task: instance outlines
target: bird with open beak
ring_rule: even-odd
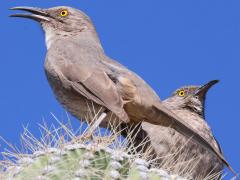
[[[146,82],[137,75],[116,61],[110,58],[105,54],[93,24],[88,16],[80,10],[63,6],[46,9],[28,7],[19,7],[11,8],[11,10],[24,10],[32,14],[13,14],[12,17],[18,17],[29,18],[38,21],[44,29],[47,48],[48,50],[45,62],[45,71],[50,85],[59,102],[71,113],[79,119],[84,119],[89,113],[89,106],[86,104],[93,104],[94,108],[96,112],[100,111],[104,117],[109,116],[113,113],[121,122],[126,122],[132,124],[144,121],[154,124],[168,127],[170,126],[178,132],[191,139],[208,150],[214,152],[229,168],[230,166],[219,151],[213,146],[201,135],[188,124],[165,106],[164,106],[155,92]],[[100,126],[107,126],[109,118],[101,118]]]

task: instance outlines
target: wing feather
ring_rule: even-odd
[[[71,84],[71,87],[77,92],[89,99],[99,104],[104,106],[115,114],[121,119],[126,122],[128,122],[128,117],[126,113],[123,108],[123,101],[113,81],[109,78],[105,72],[100,69],[95,69],[85,66],[75,66],[72,64],[64,64],[66,65],[61,68],[61,71]]]
[[[159,103],[157,103],[153,105],[153,108],[158,111],[161,116],[161,119],[168,119],[168,121],[163,121],[167,124],[164,124],[164,126],[170,126],[172,127],[179,132],[184,135],[195,140],[195,142],[197,142],[204,147],[208,149],[218,156],[219,160],[220,158],[224,164],[234,173],[235,173],[230,165],[225,159],[221,153],[214,147],[203,137],[197,132],[187,124],[180,118],[176,115],[161,104]],[[167,122],[169,123],[166,123]]]

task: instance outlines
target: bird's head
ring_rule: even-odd
[[[36,8],[32,7],[14,7],[9,9],[14,10],[19,10],[28,12],[30,13],[22,13],[9,15],[12,17],[20,17],[25,18],[32,19],[39,22],[43,27],[46,30],[50,29],[52,30],[53,29],[57,31],[70,32],[76,32],[74,31],[80,32],[88,30],[91,30],[93,27],[90,19],[86,14],[79,10],[71,7],[61,6],[57,7],[55,7],[47,9]]]
[[[167,103],[167,105],[174,109],[179,109],[184,108],[196,113],[203,117],[204,117],[205,100],[208,90],[214,85],[220,81],[217,80],[213,80],[201,86],[185,86],[180,88],[175,91],[174,92],[172,96],[164,101],[164,103]]]
[[[79,10],[71,7],[61,6],[57,6],[59,7],[48,8],[50,9],[44,9],[32,7],[14,7],[9,9],[12,10],[19,10],[27,12],[27,13],[12,14],[10,17],[18,17],[31,19],[36,21],[40,23],[42,26],[46,34],[46,39],[48,39],[53,36],[55,37],[58,36],[65,37],[83,34],[87,34],[83,32],[91,32],[95,35],[95,29],[91,21],[91,20],[86,14]]]

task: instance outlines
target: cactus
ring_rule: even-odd
[[[10,166],[6,171],[6,179],[14,179],[19,180],[23,179],[36,180],[34,179],[41,180],[49,179],[54,180],[67,179],[71,180],[86,179],[133,179],[146,179],[147,177],[150,179],[160,179],[160,177],[167,177],[169,174],[164,174],[159,171],[155,169],[148,169],[148,165],[146,161],[142,159],[133,159],[127,154],[121,151],[116,151],[106,147],[105,148],[96,146],[93,144],[83,145],[85,144],[68,144],[61,150],[54,148],[49,148],[46,152],[42,151],[37,151],[32,155],[28,155],[19,159],[15,166]]]
[[[128,141],[125,140],[119,137],[120,132],[116,131],[104,133],[104,134],[99,130],[92,134],[92,132],[89,128],[83,132],[79,132],[85,128],[81,127],[78,131],[74,132],[69,124],[60,123],[57,119],[61,126],[57,128],[55,126],[41,125],[42,136],[39,140],[36,138],[25,128],[22,136],[21,136],[24,152],[20,153],[10,145],[15,152],[11,152],[8,150],[2,153],[5,159],[1,161],[1,170],[0,179],[7,180],[78,180],[119,179],[139,180],[138,179],[158,180],[177,179],[175,180],[191,179],[187,175],[187,173],[181,173],[185,178],[178,175],[170,175],[167,171],[162,169],[157,165],[148,160],[150,151],[146,151],[141,153],[134,153],[134,147],[129,146]]]

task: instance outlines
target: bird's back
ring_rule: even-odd
[[[175,130],[169,127],[158,126],[143,121],[142,125],[142,129],[147,136],[149,137],[151,145],[153,149],[154,156],[160,157],[157,163],[167,166],[172,166],[172,171],[176,173],[182,170],[178,168],[186,167],[181,164],[185,162],[187,166],[191,167],[191,173],[190,171],[191,176],[200,179],[205,177],[210,174],[219,173],[223,168],[223,164],[221,160],[213,153],[207,150],[198,144],[197,144]],[[205,121],[201,118],[193,114],[186,113],[185,110],[173,110],[173,112],[177,114],[183,119],[193,128],[209,141],[211,145],[217,149],[221,152],[217,143],[215,139],[212,134],[211,130]],[[188,114],[188,116],[185,115]],[[171,161],[168,160],[171,159]]]
[[[105,73],[116,87],[118,91],[126,105],[124,108],[128,112],[128,114],[133,120],[136,115],[140,117],[136,117],[137,121],[139,122],[141,118],[144,118],[144,114],[146,114],[143,110],[147,107],[151,107],[154,102],[160,101],[159,97],[151,87],[140,77],[135,73],[128,69],[126,67],[114,60],[113,60],[106,55],[100,45],[93,39],[86,38],[82,37],[78,40],[70,38],[56,40],[48,51],[45,66],[46,71],[48,77],[54,76],[56,69],[61,66],[65,66],[70,64],[74,64],[75,68],[77,66],[81,67],[86,66],[88,69],[91,68]],[[137,103],[130,103],[135,101]]]

